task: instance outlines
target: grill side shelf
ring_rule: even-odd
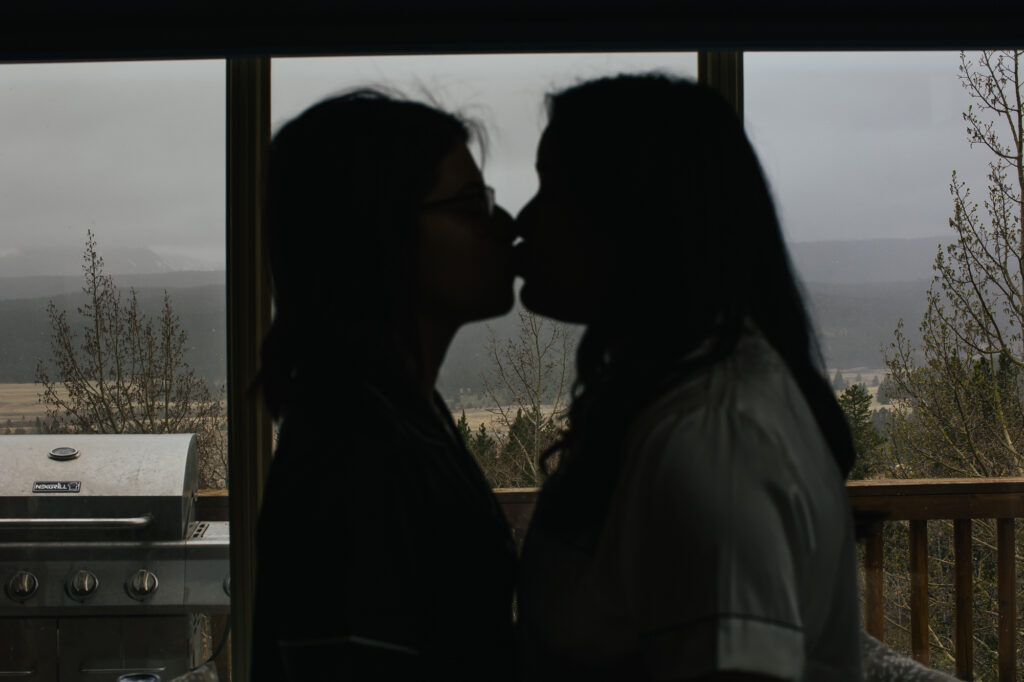
[[[148,514],[143,516],[131,517],[99,518],[0,518],[0,530],[69,529],[85,529],[108,530],[126,529],[128,530],[146,528],[153,522],[153,516]]]

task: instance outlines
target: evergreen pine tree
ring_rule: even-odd
[[[863,478],[872,473],[872,457],[883,440],[872,423],[872,418],[870,407],[872,396],[861,384],[854,384],[843,392],[839,399],[840,406],[849,424],[857,458],[853,469],[850,474],[851,479]]]
[[[878,387],[876,394],[876,399],[878,403],[884,405],[891,404],[895,387],[891,375],[887,374],[882,380]]]
[[[473,435],[469,449],[479,462],[483,463],[488,461],[494,457],[496,453],[496,445],[492,436],[488,433],[485,425],[481,423],[476,433]]]
[[[847,384],[841,372],[837,369],[834,376],[832,380],[832,386],[834,390],[841,391],[845,390],[847,388]]]
[[[460,417],[456,422],[456,429],[463,442],[467,448],[470,448],[473,437],[473,435],[469,427],[467,417],[464,409],[463,409]]]
[[[524,413],[522,409],[518,408],[514,419],[509,429],[508,438],[504,450],[506,455],[514,456],[521,451],[529,451],[529,445],[533,439],[534,426],[528,416]]]

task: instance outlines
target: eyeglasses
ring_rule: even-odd
[[[493,217],[495,210],[495,190],[489,186],[484,186],[481,191],[468,192],[445,198],[434,200],[421,204],[420,208],[423,210],[441,208],[451,206],[465,205],[458,212],[489,218]]]

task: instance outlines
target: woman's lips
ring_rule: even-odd
[[[512,265],[514,273],[525,278],[529,269],[530,257],[525,241],[521,241],[513,246],[512,255]]]

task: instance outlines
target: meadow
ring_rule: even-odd
[[[0,383],[0,434],[7,428],[23,428],[26,433],[34,433],[35,418],[45,418],[45,407],[38,400],[41,387],[33,383]],[[468,426],[475,433],[482,423],[490,431],[495,429],[503,430],[490,409],[475,407],[465,409]],[[884,370],[861,370],[860,375],[873,397],[878,388],[870,385],[876,375],[880,381],[884,376]],[[851,384],[859,373],[855,371],[843,371],[844,378]],[[461,416],[463,409],[456,406],[452,410],[453,419],[458,420]],[[871,409],[876,410],[883,406],[872,400]],[[829,376],[833,375],[836,370],[832,369]],[[551,411],[548,406],[544,413]]]
[[[39,401],[38,397],[41,391],[41,387],[33,383],[0,383],[0,434],[6,428],[25,428],[26,433],[34,432],[35,419],[45,417],[45,407]]]

